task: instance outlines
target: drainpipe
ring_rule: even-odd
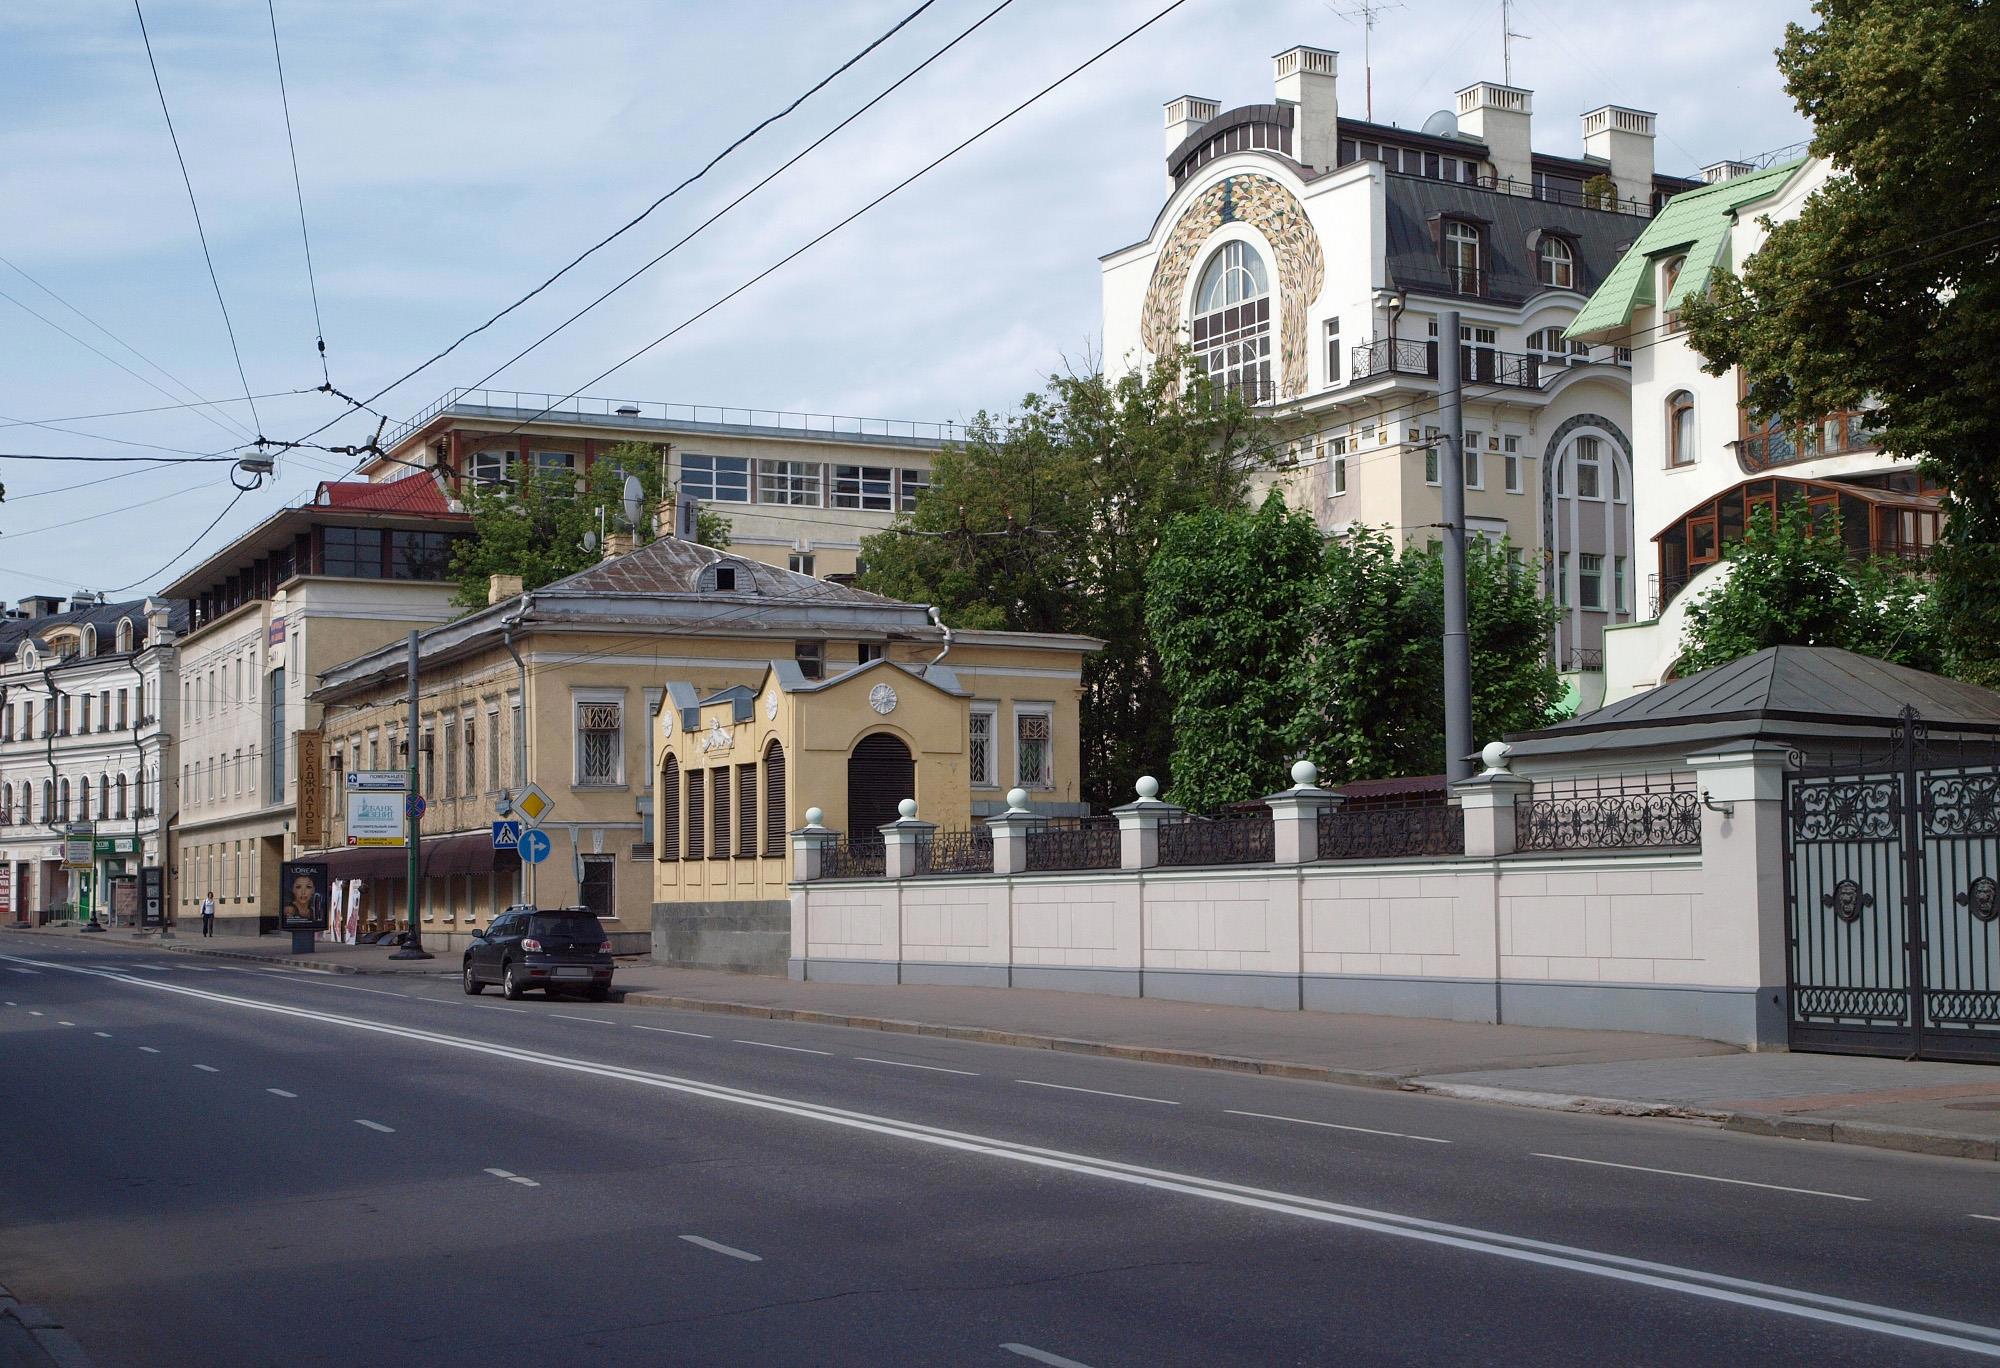
[[[926,670],[940,664],[951,651],[953,643],[953,635],[950,628],[944,624],[940,608],[931,604],[927,609],[930,620],[942,632],[943,648],[926,666]]]

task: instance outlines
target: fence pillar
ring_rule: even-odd
[[[895,879],[910,877],[919,873],[924,847],[936,832],[936,824],[916,819],[917,805],[914,799],[905,799],[898,805],[901,816],[898,821],[879,828],[884,838],[884,877]]]
[[[1758,987],[1757,1028],[1759,1043],[1776,1044],[1784,1041],[1783,989],[1787,979],[1783,870],[1784,846],[1782,799],[1789,749],[1776,743],[1743,741],[1687,758],[1701,791],[1702,894],[1697,933],[1706,954],[1734,982]]]
[[[791,833],[792,851],[792,877],[794,881],[812,881],[822,877],[824,852],[838,841],[839,833],[822,826],[823,811],[815,806],[805,812],[806,826]]]
[[[1184,816],[1183,810],[1158,799],[1159,784],[1155,778],[1144,775],[1135,784],[1137,801],[1112,810],[1119,822],[1121,841],[1121,869],[1141,869],[1155,867],[1159,862],[1159,829],[1163,822]]]
[[[993,872],[997,874],[1017,874],[1027,869],[1027,838],[1029,833],[1040,828],[1047,819],[1027,808],[1028,792],[1018,786],[1006,794],[1008,810],[987,819],[987,826],[993,836]]]
[[[1319,772],[1312,762],[1302,759],[1294,764],[1291,771],[1294,787],[1264,799],[1272,812],[1274,864],[1306,864],[1318,859],[1319,813],[1338,809],[1344,799],[1340,793],[1318,787]]]
[[[1458,801],[1464,814],[1466,856],[1470,858],[1491,858],[1513,853],[1516,848],[1516,804],[1532,793],[1532,782],[1507,770],[1508,745],[1495,740],[1482,749],[1481,755],[1486,767],[1472,777],[1449,785],[1452,796]]]

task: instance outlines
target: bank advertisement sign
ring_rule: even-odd
[[[405,792],[350,788],[346,795],[346,844],[351,847],[401,847],[406,845],[405,824]]]

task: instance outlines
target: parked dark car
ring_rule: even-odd
[[[510,908],[474,939],[464,957],[462,973],[465,994],[478,995],[487,983],[498,984],[508,999],[518,998],[531,988],[541,988],[551,997],[565,990],[581,991],[594,1001],[608,999],[615,969],[609,938],[594,913],[583,907],[547,909],[518,905]]]

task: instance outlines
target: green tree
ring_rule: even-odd
[[[2000,218],[2000,122],[1993,117],[1992,73],[2000,59],[2000,5],[1963,0],[1816,0],[1817,27],[1789,26],[1777,57],[1791,97],[1814,126],[1813,150],[1838,170],[1790,221],[1772,226],[1766,243],[1736,275],[1726,274],[1682,312],[1693,342],[1717,373],[1741,366],[1751,411],[1801,424],[1871,399],[1881,402],[1882,447],[1896,455],[1917,458],[1947,489],[1948,533],[1933,562],[1947,666],[1961,677],[2000,683],[2000,526],[2000,299]]]
[[[1321,536],[1311,516],[1290,511],[1274,491],[1256,511],[1217,508],[1174,519],[1150,565],[1146,594],[1146,625],[1161,664],[1161,680],[1172,701],[1172,800],[1193,811],[1211,811],[1285,786],[1303,692],[1310,619],[1306,610],[1321,570]]]
[[[1328,544],[1321,576],[1309,605],[1313,643],[1292,741],[1334,780],[1440,773],[1445,769],[1442,672],[1443,570],[1441,549],[1435,545],[1398,551],[1386,531],[1361,528]],[[1472,537],[1467,548],[1468,631],[1471,648],[1474,739],[1480,742],[1547,723],[1564,691],[1547,646],[1560,610],[1540,597],[1529,574],[1510,560],[1506,548]]]
[[[953,626],[1076,632],[1104,639],[1105,649],[1086,658],[1081,709],[1082,795],[1097,804],[1127,801],[1136,775],[1152,772],[1166,782],[1172,746],[1171,708],[1145,621],[1145,573],[1172,519],[1185,513],[1242,503],[1249,468],[1267,456],[1265,432],[1238,394],[1218,391],[1188,366],[1184,353],[1111,381],[1098,373],[1056,375],[1011,417],[978,416],[964,441],[939,455],[927,493],[890,530],[863,540],[864,587],[893,597],[938,605]]]
[[[622,443],[599,457],[581,480],[569,470],[538,469],[507,485],[470,486],[464,504],[473,521],[473,535],[455,546],[449,574],[460,584],[454,601],[468,609],[486,606],[489,575],[520,575],[525,589],[535,589],[586,568],[601,558],[601,548],[585,547],[586,537],[605,531],[631,531],[640,545],[655,537],[651,511],[674,501],[656,452],[647,443]],[[703,507],[696,515],[702,544],[725,548],[729,543],[729,522]],[[642,490],[640,527],[630,528],[624,520],[623,489],[626,475],[637,476]]]
[[[1732,570],[1720,586],[1689,605],[1680,671],[1685,674],[1719,665],[1771,646],[1787,644],[1834,646],[1926,670],[1939,669],[1941,653],[1935,615],[1923,580],[1886,561],[1852,561],[1836,526],[1815,530],[1803,502],[1793,502],[1774,527],[1756,519],[1743,540],[1726,551]]]

